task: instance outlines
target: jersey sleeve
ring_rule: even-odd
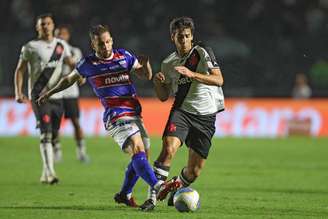
[[[138,65],[138,60],[135,55],[126,50],[123,50],[124,55],[126,59],[129,72],[131,72],[135,70],[135,69]]]
[[[18,57],[22,60],[26,61],[30,60],[31,56],[31,49],[28,44],[27,44],[23,46],[21,50],[20,57]]]
[[[87,63],[86,58],[81,59],[76,65],[76,68],[75,69],[79,75],[80,74],[83,77],[87,77]]]

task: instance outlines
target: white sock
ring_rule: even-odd
[[[43,163],[43,168],[47,176],[53,175],[54,176],[55,176],[54,163],[53,155],[53,151],[52,144],[50,143],[41,143],[40,146],[40,150]]]
[[[147,199],[151,199],[152,200],[155,205],[157,200],[156,198],[156,194],[157,196],[156,190],[152,188],[149,186],[148,188],[148,192]]]
[[[77,140],[77,147],[80,148],[85,148],[85,143],[84,139],[80,139],[82,140]]]

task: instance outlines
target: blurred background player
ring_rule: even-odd
[[[161,152],[154,164],[154,171],[159,181],[166,181],[170,171],[171,161],[179,148],[184,142],[189,149],[188,161],[186,167],[182,168],[180,175],[165,183],[162,190],[157,195],[157,199],[162,200],[166,197],[169,192],[172,192],[168,204],[172,206],[174,192],[181,187],[187,187],[196,180],[204,166],[210,150],[212,138],[215,132],[215,128],[216,114],[224,110],[224,98],[221,86],[223,85],[223,77],[215,57],[211,49],[194,43],[194,23],[192,19],[188,17],[182,17],[171,20],[170,27],[171,40],[176,47],[176,51],[172,53],[162,62],[161,71],[154,76],[154,82],[156,94],[161,101],[165,101],[169,98],[170,94],[174,94],[175,98],[163,135],[163,143]],[[155,190],[153,197],[145,201],[141,208],[145,211],[151,210],[155,207],[156,201]]]
[[[26,103],[27,99],[23,92],[24,73],[28,70],[28,93],[37,122],[37,126],[40,130],[40,149],[43,165],[42,174],[40,180],[43,183],[53,184],[58,182],[54,167],[53,145],[57,144],[59,140],[58,131],[60,127],[60,123],[63,112],[62,99],[62,93],[54,94],[47,103],[41,106],[37,105],[36,102],[41,92],[51,88],[59,81],[62,75],[62,67],[64,62],[73,68],[75,64],[71,57],[71,53],[69,47],[65,41],[54,37],[53,33],[54,29],[54,21],[51,14],[45,14],[39,16],[36,20],[36,30],[38,34],[37,39],[27,42],[22,48],[20,56],[15,72],[15,98],[18,103]]]
[[[79,120],[80,113],[78,100],[79,94],[79,87],[77,83],[74,83],[73,85],[66,89],[62,91],[63,95],[64,116],[66,119],[70,119],[74,128],[74,135],[77,147],[77,159],[83,162],[89,162],[89,156],[87,155],[85,142],[83,132]],[[80,49],[71,45],[70,46],[71,30],[68,25],[61,25],[56,28],[55,32],[55,36],[61,39],[66,41],[70,48],[74,62],[77,63],[82,57],[82,53]],[[55,159],[56,161],[60,161],[62,158],[62,154],[61,149],[59,143],[56,148]],[[64,64],[62,73],[64,76],[69,74],[72,70],[70,66]]]
[[[60,81],[56,86],[41,96],[37,102],[41,104],[54,94],[63,90],[80,80],[86,78],[104,107],[103,122],[108,133],[117,143],[123,152],[127,153],[131,156],[131,160],[127,167],[125,174],[125,178],[120,192],[114,196],[114,200],[118,203],[122,203],[128,206],[137,207],[132,195],[132,191],[139,177],[140,177],[152,188],[156,191],[160,191],[162,183],[156,177],[153,170],[149,164],[146,153],[146,148],[150,148],[149,138],[146,132],[141,116],[141,106],[137,96],[135,87],[131,79],[131,74],[135,74],[140,78],[151,80],[152,76],[152,71],[148,57],[142,56],[138,58],[124,49],[113,49],[113,40],[107,26],[97,25],[91,28],[90,33],[91,45],[94,51],[79,62],[74,70]]]
[[[298,73],[297,75],[296,73],[294,88],[293,86],[292,97],[295,99],[307,99],[311,97],[312,91],[308,83],[308,81],[307,76],[303,73]]]

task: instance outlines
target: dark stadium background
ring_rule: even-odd
[[[117,218],[121,219],[186,218],[249,218],[253,219],[272,218],[328,218],[328,51],[328,0],[105,0],[0,0],[0,219],[37,219],[64,219],[69,218],[90,219]],[[88,85],[81,86],[81,121],[91,162],[86,165],[80,163],[76,158],[73,128],[69,120],[63,120],[60,131],[63,154],[63,162],[56,164],[56,170],[61,182],[55,186],[40,184],[41,162],[39,144],[39,134],[30,104],[17,104],[14,99],[14,72],[22,45],[36,37],[35,27],[35,16],[49,12],[53,14],[56,24],[70,24],[73,30],[71,45],[80,47],[85,55],[90,52],[88,30],[91,25],[100,23],[109,25],[114,39],[114,46],[126,48],[136,54],[146,54],[150,56],[154,72],[160,71],[160,62],[175,49],[170,41],[169,22],[172,18],[180,16],[192,16],[196,25],[195,37],[214,49],[224,76],[225,111],[217,115],[215,136],[212,142],[211,152],[201,175],[192,186],[200,194],[201,208],[193,214],[182,214],[162,202],[150,214],[115,203],[113,197],[120,187],[123,180],[124,172],[130,158],[124,154],[104,129],[102,119],[103,108]],[[140,98],[143,109],[143,119],[151,140],[151,150],[150,163],[154,162],[161,149],[162,142],[161,137],[172,103],[172,99],[163,103],[157,100],[150,81],[135,80]],[[298,100],[291,97],[296,75],[300,73],[306,74],[314,98]],[[187,159],[187,147],[183,146],[176,154],[170,170],[170,178],[179,174]],[[134,192],[137,201],[140,205],[146,198],[147,185],[139,179]]]
[[[70,24],[73,29],[72,44],[81,48],[85,54],[90,53],[88,34],[88,29],[90,25],[99,23],[108,24],[114,38],[114,46],[127,48],[137,54],[149,54],[153,65],[154,73],[160,69],[160,61],[174,49],[170,41],[168,29],[170,19],[176,16],[190,16],[194,18],[196,25],[196,34],[197,38],[213,48],[221,65],[225,79],[224,91],[227,97],[290,97],[296,73],[303,72],[308,76],[314,97],[328,96],[328,65],[327,61],[328,35],[328,0],[278,0],[274,1],[264,0],[192,0],[184,1],[162,0],[124,1],[76,0],[72,1],[62,0],[1,0],[0,5],[0,16],[1,20],[0,35],[0,96],[10,97],[14,95],[13,82],[14,70],[17,62],[20,49],[23,44],[35,36],[34,25],[36,16],[42,13],[51,12],[54,16],[57,24]],[[154,96],[151,82],[136,81],[140,96]],[[88,86],[82,86],[82,96],[94,96]]]

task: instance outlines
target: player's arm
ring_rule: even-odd
[[[137,63],[134,71],[139,78],[144,78],[148,80],[151,80],[152,76],[152,69],[149,61],[149,57],[147,56],[140,56],[138,57],[138,61]]]
[[[76,62],[74,61],[74,57],[70,56],[64,58],[64,63],[68,65],[71,69],[74,69],[76,65]],[[78,81],[78,85],[80,85],[80,86],[84,84],[86,81],[86,79],[82,77],[80,77],[80,79]]]
[[[205,84],[210,85],[218,86],[222,86],[224,81],[223,78],[222,74],[219,68],[213,68],[209,69],[209,75],[202,74],[197,72],[193,72],[184,66],[179,66],[175,67],[175,69],[177,72],[181,74]]]
[[[25,60],[21,59],[20,58],[16,68],[15,73],[14,83],[15,87],[15,100],[19,103],[23,103],[27,102],[27,98],[23,93],[23,87],[24,75],[27,69],[28,62]]]
[[[161,72],[160,72],[155,75],[153,80],[156,94],[159,99],[164,102],[165,101],[169,98],[170,92],[169,85],[165,83],[165,77],[163,73]]]
[[[73,58],[72,56],[68,56],[64,58],[64,63],[70,67],[72,71],[75,67],[76,63]]]
[[[82,76],[80,75],[76,69],[74,69],[71,73],[61,79],[54,87],[43,94],[38,98],[37,102],[39,105],[45,102],[48,98],[54,94],[66,89],[67,88],[74,84],[76,82],[80,80],[81,80]]]

